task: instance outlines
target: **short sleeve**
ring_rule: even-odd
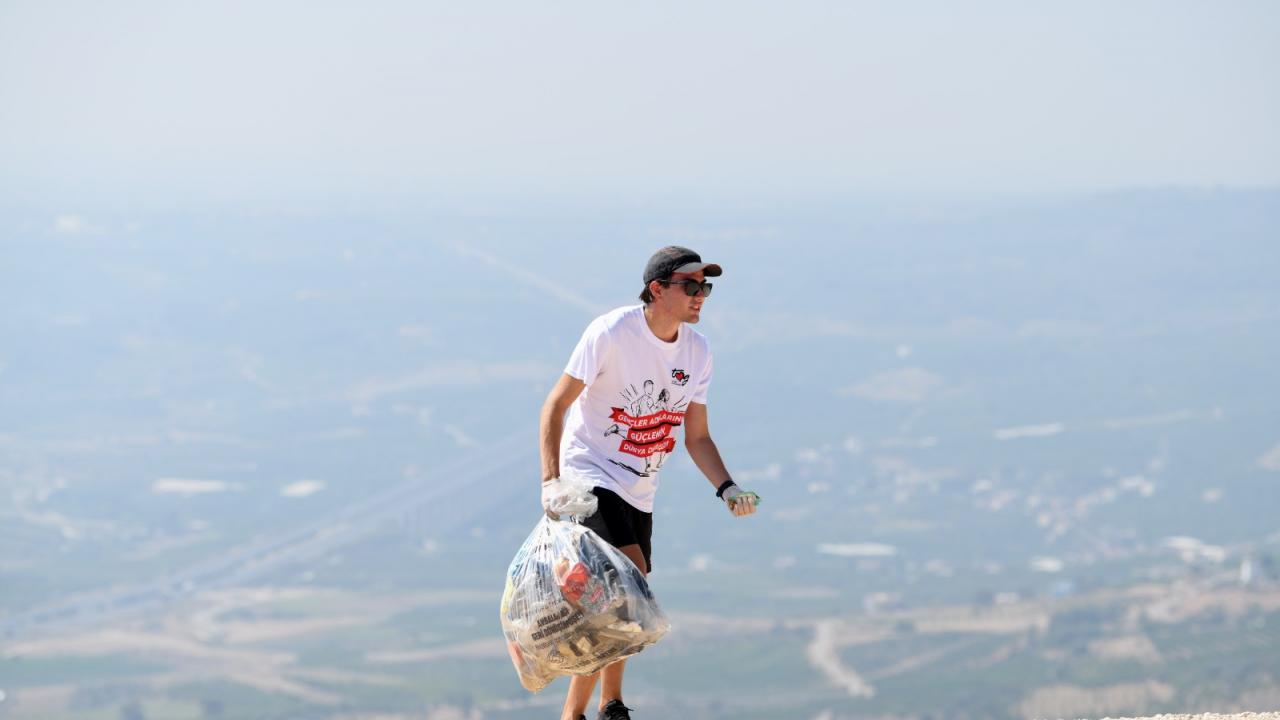
[[[569,375],[582,381],[586,384],[590,385],[604,369],[609,351],[609,334],[605,323],[598,320],[589,324],[571,355],[564,372]]]
[[[708,393],[712,378],[713,371],[712,364],[712,357],[709,351],[706,354],[705,364],[703,371],[699,373],[697,382],[692,394],[691,401],[704,405],[707,404]]]

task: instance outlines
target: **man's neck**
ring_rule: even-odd
[[[681,322],[674,317],[661,315],[650,305],[645,305],[644,314],[647,325],[654,335],[665,342],[673,342],[677,340]]]

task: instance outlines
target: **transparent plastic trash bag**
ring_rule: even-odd
[[[501,621],[510,655],[522,685],[532,693],[542,689],[560,674],[589,675],[613,662],[635,654],[658,641],[670,627],[640,570],[622,553],[584,526],[565,520],[553,520],[544,516],[522,545],[510,565],[501,606]]]

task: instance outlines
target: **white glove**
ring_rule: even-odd
[[[755,512],[760,501],[760,497],[756,493],[749,491],[744,491],[735,485],[726,489],[722,496],[730,512],[736,516],[740,517],[749,515]]]
[[[591,492],[593,485],[579,478],[554,478],[543,481],[541,491],[541,502],[547,516],[557,521],[563,515],[585,518],[595,513],[598,506],[598,498]]]
[[[541,504],[546,515],[553,520],[559,520],[559,515],[551,509],[558,494],[558,490],[559,478],[551,478],[542,480],[541,489]]]

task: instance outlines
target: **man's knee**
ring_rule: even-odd
[[[648,572],[648,564],[644,556],[639,544],[631,544],[617,548],[633,562],[643,575],[647,576]]]

